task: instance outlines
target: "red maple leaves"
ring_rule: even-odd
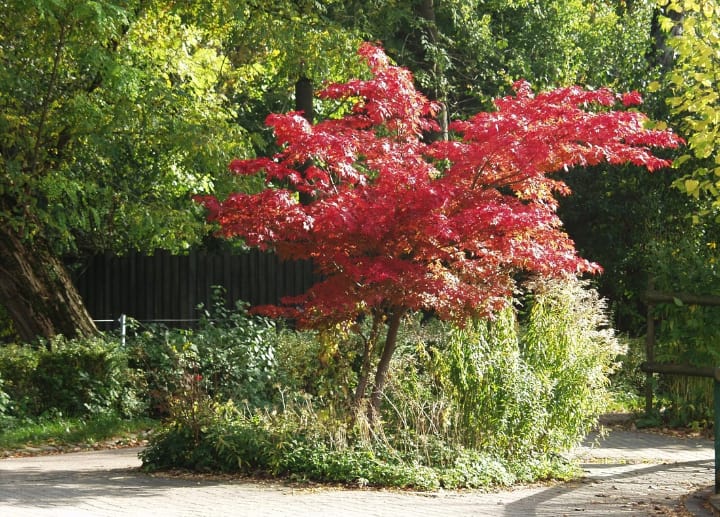
[[[200,197],[223,236],[242,236],[249,245],[274,249],[284,259],[311,258],[324,279],[300,297],[284,300],[285,306],[267,312],[295,317],[302,324],[311,326],[351,319],[369,311],[431,310],[444,318],[461,320],[470,315],[488,314],[505,304],[513,288],[513,277],[519,270],[548,275],[599,271],[599,266],[578,257],[556,214],[556,194],[568,194],[568,187],[552,173],[576,166],[630,162],[653,170],[669,164],[652,153],[652,147],[675,147],[682,141],[671,132],[646,129],[646,118],[641,112],[613,110],[618,103],[628,106],[642,101],[637,91],[619,96],[606,89],[590,91],[573,86],[535,95],[527,82],[517,82],[514,95],[496,100],[496,110],[451,123],[452,141],[423,142],[422,133],[438,129],[433,117],[438,107],[415,90],[410,72],[390,64],[382,49],[365,43],[359,51],[370,67],[372,78],[327,86],[318,97],[354,102],[349,115],[311,125],[298,112],[269,116],[266,123],[273,127],[282,150],[270,158],[232,161],[230,168],[240,174],[263,174],[269,187],[258,195],[236,194],[221,202],[212,197]],[[311,200],[300,204],[297,192]]]

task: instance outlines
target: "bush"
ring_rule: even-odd
[[[11,407],[11,401],[9,396],[4,390],[4,385],[5,383],[0,373],[0,421],[6,416]]]
[[[4,380],[4,390],[8,396],[9,401],[6,407],[6,413],[11,416],[27,416],[39,414],[42,405],[40,393],[38,387],[34,382],[34,375],[40,356],[40,351],[30,346],[12,344],[0,347],[0,375]]]
[[[130,364],[144,373],[147,395],[156,416],[168,416],[169,405],[188,390],[194,382],[199,382],[204,392],[218,400],[232,399],[254,407],[264,407],[270,405],[275,394],[275,345],[276,335],[274,323],[266,318],[248,315],[245,304],[239,303],[233,312],[225,308],[221,290],[217,292],[211,309],[204,311],[197,330],[171,329],[158,325],[144,325],[134,324],[135,334],[128,341]]]
[[[4,389],[10,399],[8,415],[33,417],[50,412],[58,412],[70,416],[78,416],[108,412],[129,416],[138,414],[144,410],[143,403],[136,397],[135,372],[128,368],[126,355],[118,343],[98,337],[70,340],[59,337],[37,347],[26,345],[11,345],[0,348],[0,378],[4,379]]]
[[[599,298],[598,292],[588,287],[587,283],[573,278],[560,281],[537,282],[532,286],[533,294],[520,339],[521,357],[543,385],[543,405],[548,412],[544,435],[535,449],[563,452],[581,441],[610,402],[609,377],[619,365],[616,361],[628,348],[619,340],[611,326],[605,301]]]
[[[506,463],[485,453],[458,448],[451,450],[445,446],[444,456],[451,459],[447,465],[400,452],[385,440],[363,440],[336,419],[327,419],[309,404],[288,406],[283,413],[240,411],[231,403],[214,405],[203,424],[199,442],[195,442],[191,432],[177,422],[172,422],[153,438],[151,445],[141,453],[144,467],[149,470],[172,468],[206,469],[255,475],[284,476],[296,481],[311,481],[433,490],[439,488],[474,488],[511,484],[516,478]]]
[[[385,394],[385,428],[396,444],[403,443],[422,450],[429,436],[439,437],[451,446],[486,452],[510,460],[540,458],[542,464],[570,449],[582,440],[609,403],[609,376],[623,348],[608,323],[605,306],[596,293],[581,282],[571,279],[564,281],[534,282],[519,311],[511,307],[497,314],[494,319],[469,321],[462,327],[436,322],[424,326],[418,321],[411,325],[395,361]]]

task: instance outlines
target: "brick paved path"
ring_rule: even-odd
[[[708,497],[713,478],[713,443],[708,440],[682,439],[644,433],[615,431],[594,447],[584,446],[575,452],[582,459],[586,477],[574,482],[549,486],[518,487],[512,490],[493,493],[447,491],[430,494],[378,490],[300,489],[274,483],[200,481],[151,477],[138,472],[137,448],[0,460],[0,517],[68,516],[92,517],[173,516],[392,516],[521,516],[712,515],[701,503]]]

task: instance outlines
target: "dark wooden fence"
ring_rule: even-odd
[[[102,320],[99,326],[106,329],[123,314],[140,321],[163,321],[172,326],[190,326],[199,316],[197,306],[202,303],[207,307],[212,299],[213,286],[222,286],[226,291],[226,301],[231,306],[240,299],[253,305],[276,304],[282,297],[302,294],[316,281],[310,261],[282,262],[273,254],[252,250],[244,253],[224,251],[216,252],[197,251],[180,257],[160,250],[151,256],[133,253],[123,256],[101,255],[94,258],[82,269],[75,273],[75,283],[93,319]]]

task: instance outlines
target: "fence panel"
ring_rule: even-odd
[[[165,251],[158,251],[151,256],[133,252],[123,256],[99,255],[91,259],[85,268],[75,274],[75,283],[93,319],[98,320],[117,320],[122,313],[141,321],[163,321],[172,326],[189,327],[199,315],[196,307],[200,304],[207,306],[211,303],[212,286],[219,285],[226,289],[226,303],[231,307],[240,299],[252,305],[276,304],[285,296],[301,294],[318,280],[309,261],[280,261],[275,254],[251,250],[244,253],[195,251],[187,255],[177,256]],[[102,329],[112,328],[112,324],[99,324]]]

